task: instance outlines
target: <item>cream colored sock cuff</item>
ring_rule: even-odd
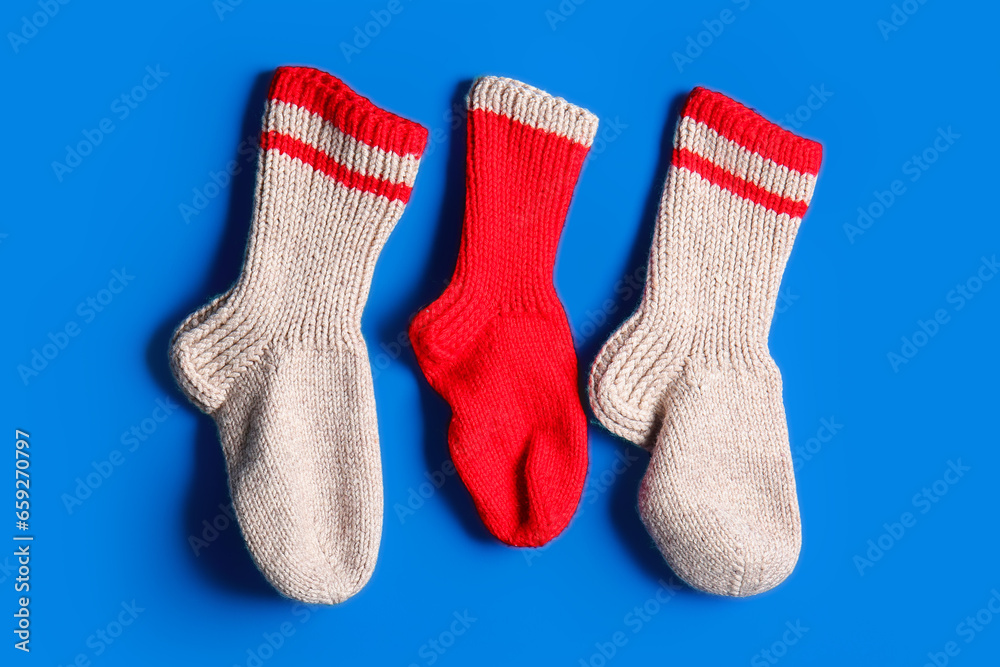
[[[483,110],[506,116],[522,124],[564,137],[590,148],[597,132],[598,120],[597,116],[583,108],[524,83],[508,78],[492,76],[479,77],[474,83],[468,98],[469,110]]]

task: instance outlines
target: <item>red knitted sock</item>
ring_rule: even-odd
[[[578,392],[576,359],[569,324],[552,282],[557,245],[578,175],[597,128],[597,118],[588,111],[509,78],[486,77],[476,80],[469,95],[466,213],[460,250],[453,279],[441,297],[416,316],[409,332],[419,364],[432,387],[450,404],[453,414],[448,434],[452,459],[487,528],[502,541],[515,546],[541,546],[565,529],[578,504],[587,468],[587,427]]]

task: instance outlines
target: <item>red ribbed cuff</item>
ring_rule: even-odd
[[[814,175],[818,174],[822,158],[822,147],[819,143],[799,136],[769,121],[754,111],[720,93],[697,87],[690,93],[681,115],[702,123],[722,136],[767,159],[801,173]]]
[[[275,72],[268,95],[269,101],[280,101],[298,106],[323,117],[345,133],[365,144],[404,156],[420,156],[426,146],[428,131],[418,124],[375,106],[371,101],[353,91],[344,82],[329,74],[310,67],[279,67]]]

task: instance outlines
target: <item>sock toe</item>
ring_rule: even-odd
[[[689,368],[683,380],[668,391],[669,411],[639,492],[640,516],[664,557],[679,576],[696,588],[719,595],[750,596],[767,590],[781,583],[795,567],[801,544],[801,529],[794,479],[776,369],[764,366],[754,369],[695,372]]]
[[[363,427],[376,421],[370,380],[364,381],[366,355],[344,351],[329,352],[285,350],[266,356],[231,392],[216,414],[229,469],[231,492],[246,542],[259,568],[278,590],[288,597],[311,603],[336,604],[352,596],[364,586],[374,571],[381,535],[383,507],[381,469],[376,431]],[[354,386],[357,396],[342,390]]]
[[[764,523],[749,524],[727,509],[714,506],[675,507],[655,506],[661,502],[654,494],[641,493],[639,504],[644,523],[675,574],[694,588],[717,595],[744,597],[755,595],[773,588],[789,577],[796,564],[802,538],[796,526],[784,528]]]
[[[534,547],[543,546],[565,529],[575,512],[581,496],[587,469],[586,424],[582,410],[577,410],[577,414],[565,415],[566,426],[556,423],[550,427],[511,433],[508,429],[494,430],[488,434],[463,427],[462,420],[453,420],[450,435],[455,465],[472,496],[478,511],[488,530],[501,541],[511,546]],[[484,458],[477,448],[477,454],[469,455],[462,445],[468,442],[494,442],[494,458]],[[521,443],[513,448],[512,443]]]

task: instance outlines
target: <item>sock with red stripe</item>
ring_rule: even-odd
[[[723,95],[698,88],[688,97],[675,136],[673,158],[662,197],[641,305],[604,346],[592,368],[589,383],[590,402],[599,420],[611,431],[653,452],[639,493],[640,514],[651,535],[676,573],[696,588],[725,595],[750,595],[778,585],[794,568],[801,540],[799,513],[778,368],[769,354],[767,340],[781,277],[801,220],[811,199],[821,159],[821,145],[790,133]]]
[[[514,546],[538,546],[546,543],[566,527],[578,504],[587,468],[587,428],[577,389],[576,359],[569,324],[552,282],[557,245],[578,176],[597,128],[597,117],[581,108],[512,79],[485,77],[475,81],[469,96],[466,208],[460,252],[453,278],[442,296],[415,317],[409,332],[419,364],[430,384],[452,407],[448,445],[455,465],[488,529],[501,540]]]
[[[184,320],[173,337],[170,353],[174,376],[191,401],[216,420],[226,460],[233,503],[247,546],[260,570],[282,594],[310,603],[337,604],[359,591],[373,573],[381,535],[383,500],[378,434],[371,373],[360,322],[377,256],[408,201],[427,135],[425,128],[380,109],[329,74],[307,68],[285,67],[277,69],[270,87],[261,140],[254,213],[242,272],[233,288]]]

